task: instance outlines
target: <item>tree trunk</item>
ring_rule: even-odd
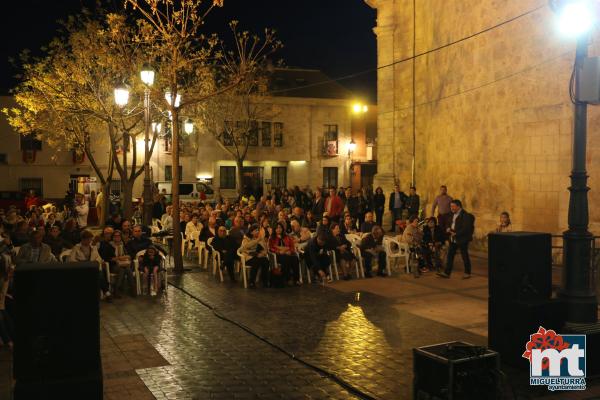
[[[238,194],[240,197],[244,194],[243,179],[243,173],[244,159],[240,158],[238,158],[237,160],[236,158],[237,172],[237,190]]]
[[[174,260],[174,272],[180,274],[184,272],[183,263],[183,258],[181,246],[181,227],[180,220],[179,187],[180,178],[179,173],[179,110],[175,107],[171,107],[172,117],[172,203],[173,235],[173,246],[172,253]]]
[[[132,214],[133,214],[132,209],[132,196],[133,182],[125,178],[121,177],[121,207],[123,219],[131,220]]]
[[[103,196],[101,207],[101,211],[98,216],[99,220],[99,227],[103,228],[110,214],[110,205],[111,183],[111,177],[109,177],[109,180],[104,184],[102,188]]]

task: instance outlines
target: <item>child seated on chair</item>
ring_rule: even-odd
[[[159,289],[159,273],[161,265],[161,258],[157,250],[154,246],[147,247],[147,249],[142,259],[141,266],[143,270],[144,277],[144,281],[147,282],[151,296],[156,296]],[[152,282],[150,282],[150,278],[152,278]]]

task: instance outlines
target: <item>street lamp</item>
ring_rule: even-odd
[[[152,122],[152,129],[153,133],[158,135],[160,136],[162,132],[162,126],[161,122]]]
[[[568,229],[563,235],[563,255],[565,268],[560,296],[565,301],[567,310],[567,321],[573,323],[597,323],[597,302],[594,279],[592,271],[592,257],[593,235],[588,231],[589,221],[588,193],[586,164],[587,120],[587,103],[579,100],[583,65],[588,54],[589,32],[593,24],[593,15],[590,9],[590,2],[585,0],[551,0],[550,5],[556,13],[558,26],[561,32],[568,36],[577,38],[577,44],[574,68],[574,78],[570,90],[574,91],[574,124],[573,153],[568,218]]]
[[[150,96],[150,87],[154,84],[155,71],[149,66],[146,64],[140,73],[140,77],[145,86],[144,91],[144,105],[145,111],[144,115],[145,129],[145,150],[144,173],[143,196],[144,201],[143,210],[143,222],[148,226],[152,224],[152,184],[150,174],[150,168],[149,164],[150,154],[150,150],[149,146],[151,125],[150,118],[151,111]]]
[[[351,157],[355,151],[356,149],[356,144],[354,140],[355,139],[351,139],[351,140],[348,145],[348,157]]]
[[[355,103],[352,108],[353,112],[356,114],[366,113],[368,111],[368,107],[366,104],[356,103]]]
[[[127,105],[129,100],[129,90],[127,86],[125,85],[118,85],[114,90],[114,96],[115,104],[120,107],[123,107]]]
[[[165,94],[165,98],[168,104],[171,105],[172,97],[172,93],[170,92],[166,92]],[[179,93],[176,95],[174,107],[177,108],[179,107],[181,99],[181,95]]]
[[[193,121],[189,118],[184,122],[184,130],[186,134],[190,135],[193,133],[194,129],[194,125]]]

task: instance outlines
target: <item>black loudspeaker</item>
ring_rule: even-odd
[[[489,289],[489,297],[496,300],[504,299],[510,301],[533,298],[549,299],[552,294],[552,270],[551,235],[544,233],[514,232],[510,233],[491,233],[488,237]]]
[[[417,348],[413,349],[413,366],[414,370],[413,393],[415,400],[449,399],[447,400],[496,399],[500,382],[499,377],[500,360],[498,354],[483,347],[475,346],[461,342],[451,342]]]
[[[15,274],[16,323],[16,336],[14,352],[15,399],[44,399],[69,398],[102,399],[102,372],[100,354],[99,295],[98,263],[52,263],[50,264],[26,264],[17,266]]]
[[[531,335],[537,332],[540,326],[561,333],[564,326],[565,316],[565,306],[560,300],[550,299],[533,299],[510,302],[500,301],[490,298],[488,304],[488,344],[490,348],[500,353],[503,363],[520,368],[529,368],[529,362],[521,356],[525,351],[525,347]]]

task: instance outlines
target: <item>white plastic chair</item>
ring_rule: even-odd
[[[407,243],[399,241],[395,239],[387,237],[384,237],[383,244],[386,253],[387,261],[387,265],[388,275],[391,276],[392,260],[395,265],[398,260],[404,259],[405,263],[405,267],[406,273],[410,273],[410,249]],[[396,246],[397,250],[392,249],[392,245]]]
[[[331,259],[331,262],[329,266],[329,275],[333,280],[334,278],[332,271],[332,266],[335,273],[335,280],[339,280],[339,275],[337,266],[337,262],[335,252],[336,251],[330,250],[327,252]]]
[[[351,250],[355,257],[357,261],[355,264],[357,277],[360,278],[360,277],[365,278],[363,258],[360,250],[361,236],[360,234],[346,234],[346,239],[352,244]]]
[[[215,250],[212,246],[212,243],[214,238],[209,238],[206,243],[206,247],[207,245],[212,251],[213,276],[214,274],[215,276],[218,269],[220,275],[220,279],[222,283],[224,281],[223,274],[221,266],[221,257],[219,252]]]
[[[137,292],[138,296],[142,294],[141,276],[139,261],[139,259],[145,255],[146,250],[142,250],[137,253],[135,258],[133,262],[134,264],[134,275],[136,280]],[[168,274],[166,264],[166,260],[164,255],[158,251],[157,252],[158,256],[161,258],[162,266],[164,269],[163,273],[164,275],[164,292],[167,296]]]
[[[300,246],[297,242],[295,246],[296,248],[296,254],[298,255],[299,261],[299,269],[300,283],[303,283],[302,272],[302,268],[304,264],[304,266],[306,273],[307,280],[310,285],[311,281],[311,272],[305,259],[306,258],[302,256],[305,254],[304,249],[304,248]]]
[[[248,283],[247,270],[249,271],[251,268],[251,266],[247,266],[246,263],[246,256],[241,252],[241,248],[240,247],[237,251],[237,255],[239,256],[240,260],[240,274],[241,272],[243,278],[244,288],[248,288]]]

